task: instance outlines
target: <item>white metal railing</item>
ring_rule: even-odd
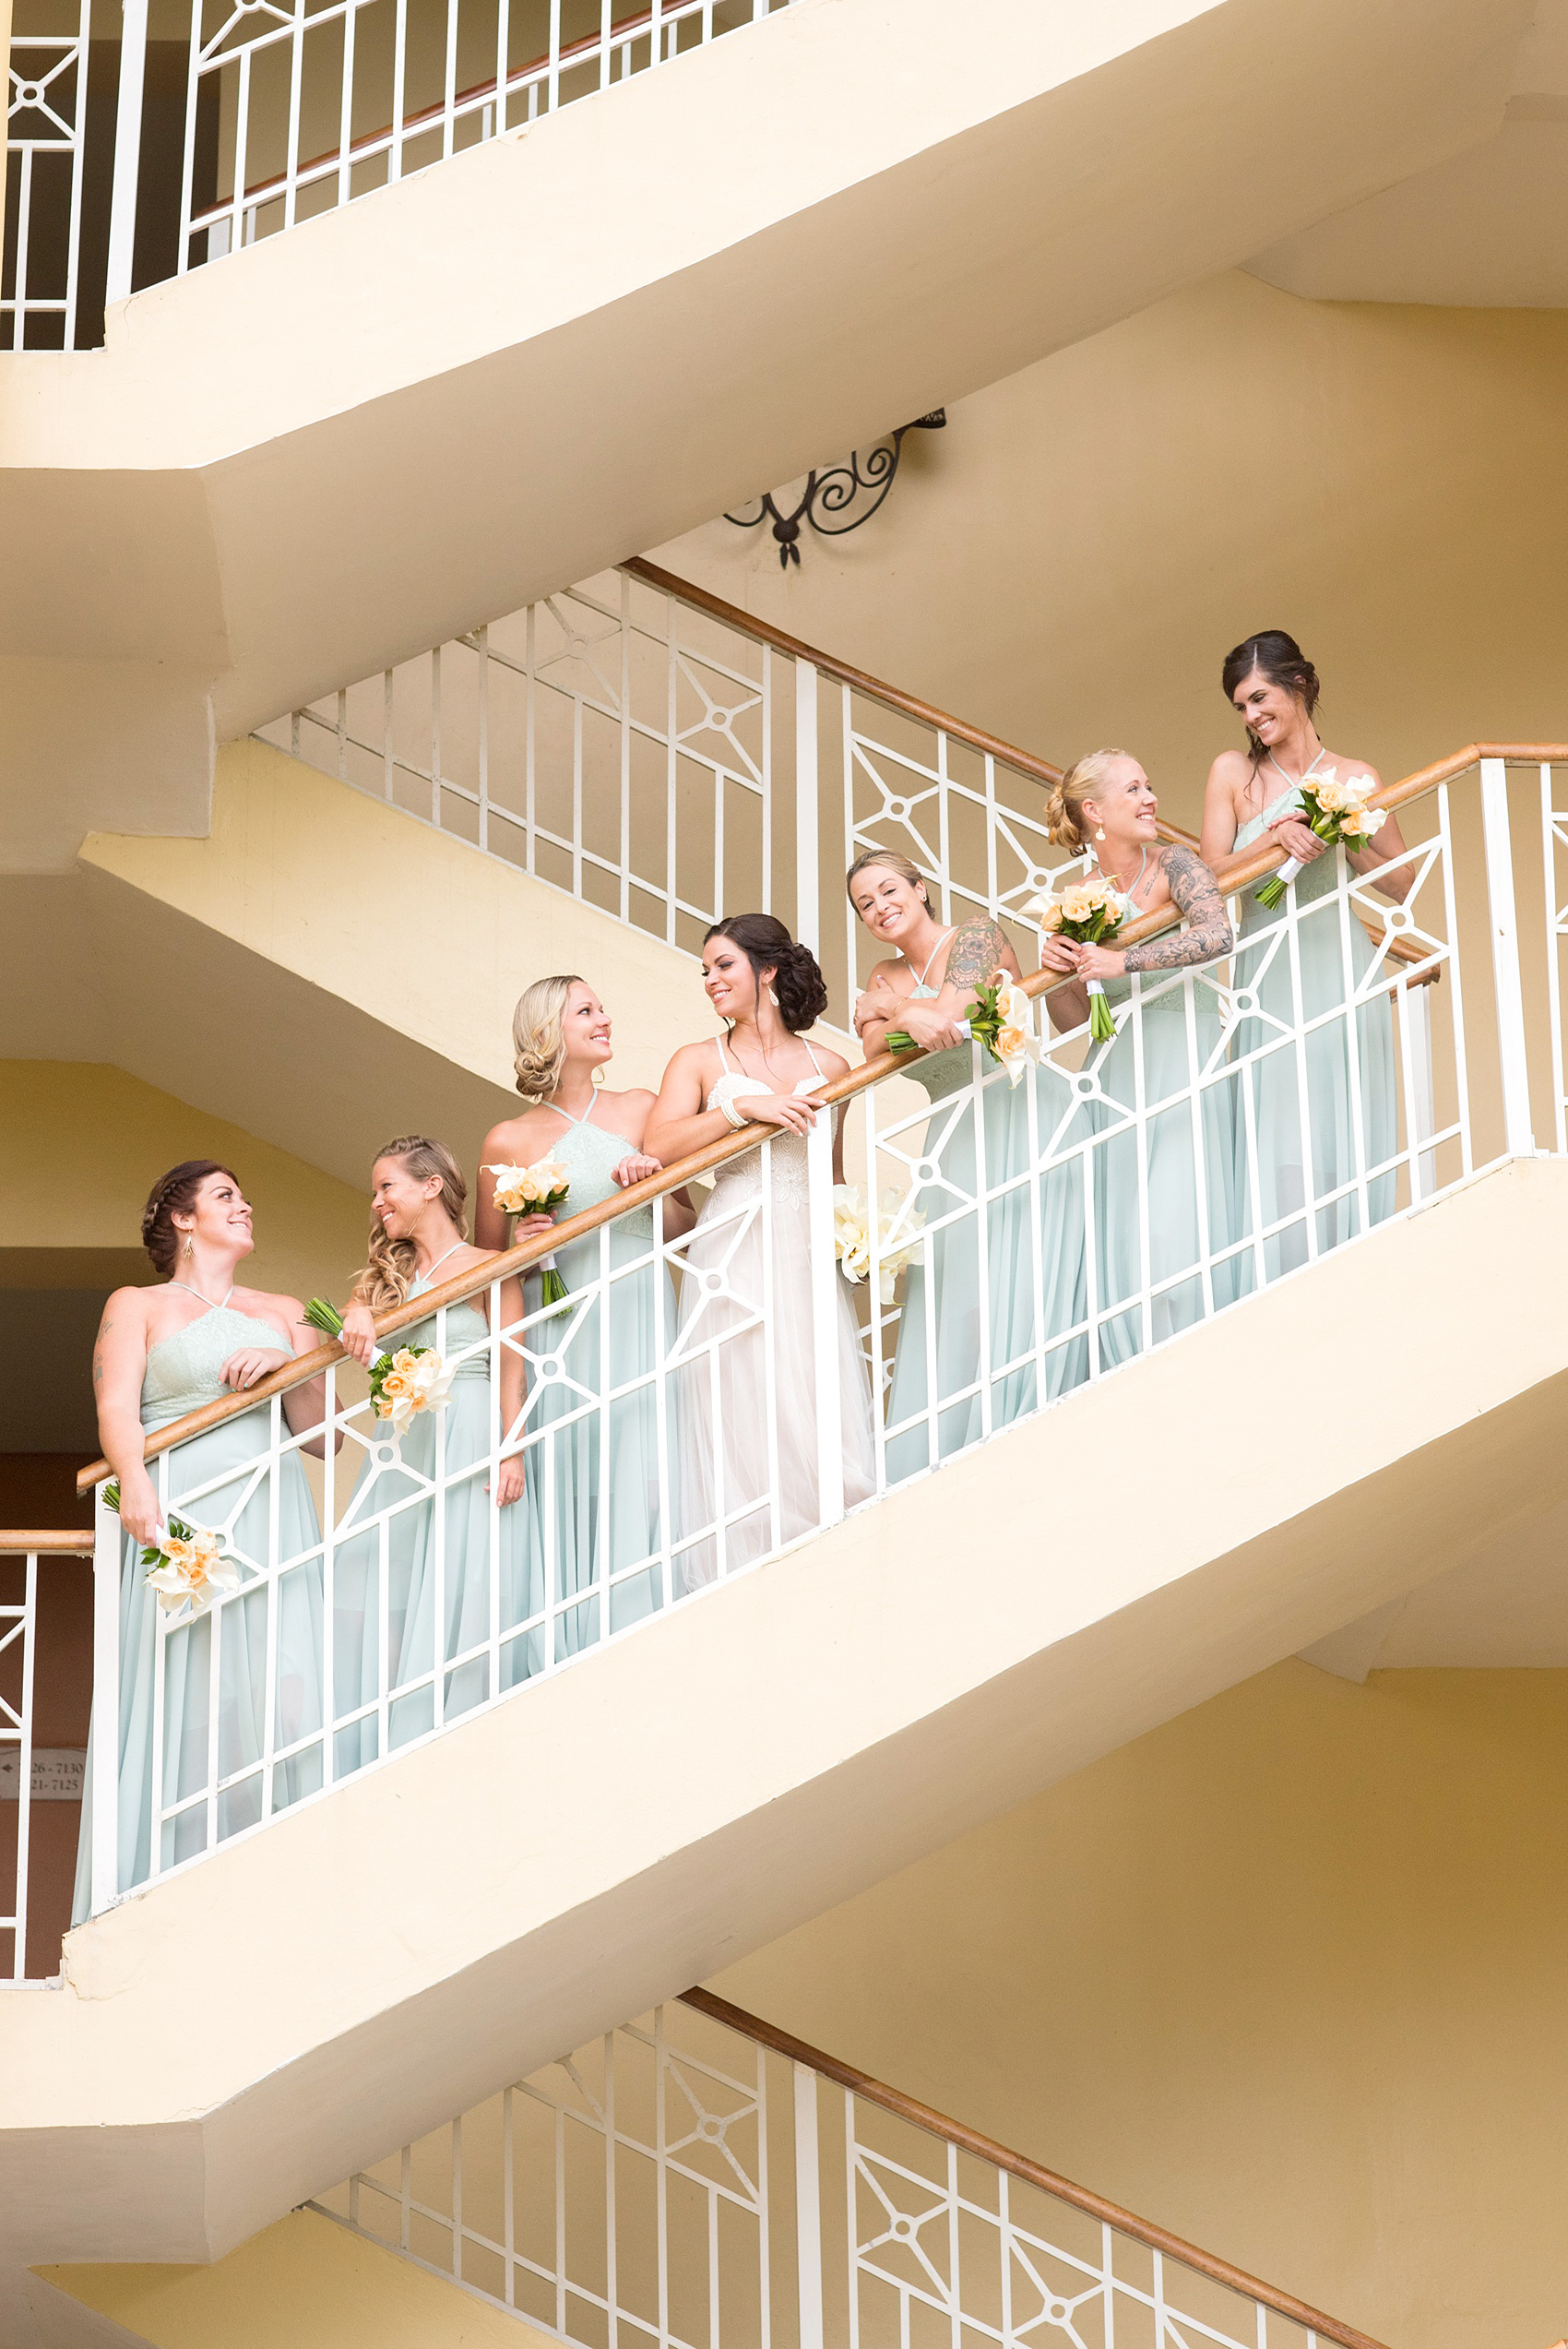
[[[366,2169],[310,2207],[561,2340],[619,2349],[915,2349],[926,2339],[1026,2349],[1041,2339],[1239,2349],[1312,2349],[1316,2341],[1375,2349],[1364,2335],[715,1998],[692,1992],[550,2066]]]
[[[100,176],[111,189],[84,229],[82,163],[89,6],[83,0],[78,30],[60,36],[43,0],[19,0],[11,46],[9,150],[21,197],[7,221],[0,347],[83,348],[102,341],[102,304],[282,231],[762,18],[790,0],[193,0],[184,36],[156,41],[161,70],[148,78],[149,0],[125,0],[120,42],[101,42],[99,71],[117,74],[113,130],[103,107]],[[92,276],[96,299],[77,301],[77,277]],[[177,126],[169,92],[184,83]]]
[[[923,867],[944,922],[981,910],[1002,922],[1032,968],[1039,935],[1021,910],[1063,862],[1043,826],[1043,789],[1060,770],[801,645],[644,561],[630,562],[262,727],[261,738],[694,955],[712,921],[748,907],[777,912],[819,956],[839,1021],[874,950],[847,902],[843,874],[864,847],[896,847]]]
[[[35,1699],[40,1640],[40,1567],[63,1554],[91,1553],[92,1536],[75,1532],[0,1532],[0,1984],[19,1985],[40,1973],[42,1956],[53,1957],[63,1919],[50,1914],[47,1900],[38,1918],[33,1840],[36,1765],[42,1759],[47,1766],[78,1759],[70,1755],[38,1755]],[[30,1941],[30,1908],[42,1927]],[[74,1799],[74,1785],[66,1785],[66,1799]]]
[[[95,1753],[128,1751],[118,1714],[134,1706],[138,1739],[115,1809],[113,1770],[95,1772],[93,1907],[203,1853],[843,1517],[1359,1235],[1563,1127],[1565,1092],[1557,979],[1567,926],[1562,767],[1465,754],[1402,787],[1407,894],[1394,904],[1336,860],[1325,896],[1291,891],[1277,920],[1259,927],[1249,886],[1279,852],[1236,863],[1238,948],[1226,962],[1129,981],[1111,1043],[1075,1031],[1048,1036],[1040,1067],[1017,1087],[977,1048],[840,1081],[847,1156],[888,1218],[872,1235],[871,1278],[851,1288],[836,1269],[830,1121],[805,1141],[733,1137],[563,1229],[564,1306],[492,1281],[454,1282],[397,1316],[463,1367],[454,1401],[399,1453],[370,1416],[359,1373],[335,1356],[325,1367],[330,1443],[320,1463],[283,1417],[280,1373],[269,1401],[163,1439],[153,1466],[165,1507],[224,1534],[245,1579],[198,1624],[151,1627],[152,1686],[135,1652],[123,1659],[120,1529],[100,1500]],[[717,1182],[695,1233],[665,1230],[663,1192],[705,1167]],[[524,1461],[526,1497],[503,1509],[490,1491],[502,1459]],[[498,1400],[516,1364],[526,1400],[505,1426]]]

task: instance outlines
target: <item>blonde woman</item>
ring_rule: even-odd
[[[1145,1321],[1138,1293],[1149,1291],[1148,1330],[1155,1341],[1199,1319],[1206,1309],[1201,1264],[1241,1237],[1234,1204],[1232,1079],[1204,1087],[1200,1105],[1194,1092],[1199,1076],[1226,1065],[1221,1019],[1214,986],[1186,982],[1182,973],[1229,954],[1233,938],[1215,875],[1192,850],[1158,840],[1156,795],[1139,761],[1123,750],[1103,748],[1078,760],[1048,796],[1047,821],[1054,843],[1091,857],[1104,877],[1129,900],[1128,924],[1171,903],[1185,916],[1183,927],[1125,948],[1047,937],[1041,965],[1072,978],[1046,996],[1055,1026],[1071,1031],[1089,1018],[1088,980],[1099,980],[1112,1007],[1141,992],[1140,1023],[1128,1018],[1090,1060],[1107,1101],[1149,1113],[1143,1131],[1107,1110],[1093,1153],[1101,1366],[1125,1361],[1144,1347]],[[1224,1256],[1209,1271],[1214,1304],[1230,1303],[1245,1275],[1235,1256]]]
[[[897,851],[873,847],[852,864],[845,881],[850,903],[872,937],[891,952],[874,965],[855,1009],[855,1024],[868,1058],[883,1050],[889,1028],[907,1032],[927,1054],[909,1069],[933,1104],[923,1145],[938,1174],[918,1197],[932,1234],[907,1274],[888,1405],[887,1466],[890,1479],[898,1479],[980,1440],[987,1427],[999,1428],[1081,1381],[1087,1371],[1087,1341],[1070,1333],[1084,1318],[1082,1165],[1073,1159],[1044,1178],[1038,1214],[1029,1172],[1072,1117],[1072,1095],[1057,1072],[1044,1067],[1016,1086],[980,1055],[981,1091],[971,1091],[977,1055],[961,1023],[967,1005],[999,968],[1021,977],[1016,953],[998,925],[981,912],[945,926],[932,913],[921,868]],[[982,1324],[979,1187],[982,1162],[988,1196],[983,1222],[988,1312]],[[1043,1394],[1035,1359],[1037,1296],[1043,1301],[1046,1336]],[[928,1353],[935,1365],[935,1397],[928,1397]]]
[[[552,1593],[551,1653],[569,1654],[648,1614],[662,1602],[661,1573],[656,1561],[663,1520],[656,1390],[660,1321],[671,1331],[674,1296],[656,1255],[656,1214],[651,1205],[621,1215],[557,1252],[556,1264],[569,1295],[564,1308],[531,1322],[524,1341],[529,1357],[561,1365],[552,1375],[532,1377],[525,1420],[530,1512],[541,1571]],[[601,1083],[612,1056],[611,1019],[591,985],[574,973],[536,981],[518,1000],[513,1021],[516,1080],[526,1107],[489,1131],[481,1151],[477,1234],[485,1245],[502,1248],[549,1219],[519,1220],[515,1232],[495,1202],[495,1166],[551,1160],[566,1170],[571,1186],[560,1214],[575,1216],[661,1169],[643,1143],[655,1096],[644,1089],[612,1091]],[[673,1238],[690,1229],[694,1212],[683,1190],[661,1202],[663,1234]],[[538,1282],[530,1280],[529,1303],[538,1315]]]
[[[394,1749],[434,1726],[436,1672],[445,1675],[442,1718],[448,1721],[493,1694],[483,1647],[491,1633],[492,1491],[499,1519],[501,1687],[509,1687],[536,1667],[526,1636],[505,1642],[505,1633],[533,1613],[522,1456],[514,1449],[491,1479],[489,1465],[522,1411],[522,1367],[516,1352],[502,1348],[500,1430],[492,1399],[488,1292],[447,1309],[444,1333],[435,1316],[398,1331],[389,1343],[434,1346],[457,1371],[446,1405],[415,1419],[390,1460],[384,1456],[386,1432],[376,1421],[353,1422],[347,1432],[368,1448],[340,1532],[335,1591],[336,1718],[357,1717],[337,1733],[338,1776],[377,1759],[382,1613],[386,1609],[387,1747]],[[439,1141],[410,1135],[389,1141],[373,1163],[369,1255],[343,1317],[344,1348],[367,1368],[381,1350],[374,1318],[484,1263],[495,1252],[469,1244],[464,1175],[452,1153]],[[523,1300],[517,1282],[503,1286],[503,1327],[520,1319]],[[435,1639],[437,1580],[444,1588],[440,1663]],[[438,1515],[430,1483],[444,1473],[447,1482]]]

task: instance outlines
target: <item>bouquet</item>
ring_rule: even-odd
[[[991,1056],[1007,1070],[1011,1085],[1016,1087],[1029,1061],[1039,1059],[1039,1045],[1034,1031],[1031,1001],[1004,970],[999,970],[968,1007],[962,1024],[972,1040],[983,1043]],[[897,1052],[916,1049],[908,1032],[894,1029],[885,1032],[885,1047]]]
[[[1078,943],[1103,943],[1120,928],[1129,911],[1130,900],[1113,888],[1097,873],[1067,887],[1059,896],[1050,891],[1024,910],[1045,935],[1058,935]],[[1110,1042],[1115,1034],[1114,1021],[1101,983],[1092,979],[1087,983],[1090,1002],[1089,1031],[1093,1042]]]
[[[834,1249],[846,1279],[856,1284],[869,1276],[872,1263],[872,1218],[858,1186],[837,1185],[833,1191]],[[897,1193],[885,1193],[874,1222],[878,1247],[879,1294],[883,1306],[893,1304],[897,1275],[917,1248],[925,1218],[915,1212],[905,1217],[902,1238],[894,1238],[901,1202]]]
[[[204,1614],[215,1597],[239,1589],[242,1579],[237,1562],[223,1554],[219,1536],[172,1515],[163,1530],[162,1543],[142,1547],[140,1563],[150,1570],[143,1578],[162,1609],[172,1614],[189,1604],[191,1620]],[[104,1503],[117,1514],[122,1495],[117,1478],[104,1485]]]
[[[1340,784],[1332,768],[1319,777],[1303,780],[1299,788],[1312,831],[1332,846],[1343,841],[1360,848],[1383,827],[1387,811],[1372,809],[1367,804],[1374,785],[1372,777],[1362,773]],[[1254,891],[1257,902],[1271,910],[1282,901],[1288,885],[1302,870],[1302,860],[1290,857]]]
[[[569,1171],[548,1158],[528,1166],[499,1164],[484,1168],[495,1176],[494,1202],[509,1216],[534,1211],[552,1212],[567,1199],[570,1183]],[[548,1306],[558,1304],[568,1295],[552,1254],[540,1260],[542,1302]]]
[[[456,1365],[447,1368],[436,1349],[422,1345],[405,1345],[393,1352],[383,1350],[375,1358],[370,1369],[370,1399],[376,1418],[392,1422],[394,1435],[400,1439],[416,1417],[445,1405],[456,1375]],[[305,1306],[303,1319],[330,1337],[340,1338],[344,1328],[341,1317],[328,1300],[315,1296]]]

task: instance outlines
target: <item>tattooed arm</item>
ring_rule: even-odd
[[[1172,969],[1208,962],[1230,951],[1234,936],[1214,873],[1191,849],[1172,844],[1165,849],[1163,869],[1171,898],[1186,920],[1184,929],[1137,944],[1124,953],[1123,967],[1128,972]]]
[[[1015,978],[1022,976],[1016,958],[1001,929],[987,914],[976,914],[959,923],[949,944],[942,985],[936,996],[929,1000],[901,996],[897,1019],[893,1021],[926,1050],[940,1050],[965,1040],[959,1025],[979,988],[986,984],[1001,967]]]

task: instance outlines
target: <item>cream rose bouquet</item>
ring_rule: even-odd
[[[1016,1087],[1030,1061],[1039,1061],[1039,1052],[1030,999],[1004,970],[999,970],[968,1007],[961,1024],[972,1040],[982,1043],[992,1057],[1006,1069],[1011,1086]],[[885,1048],[896,1051],[915,1050],[913,1040],[905,1031],[889,1030],[885,1036]]]
[[[400,1439],[416,1418],[445,1405],[456,1375],[456,1365],[448,1367],[436,1349],[421,1345],[405,1345],[394,1351],[383,1350],[374,1360],[369,1373],[371,1403],[376,1418],[390,1421],[395,1434]],[[304,1306],[303,1320],[330,1337],[342,1337],[343,1318],[328,1300],[315,1296]]]
[[[1112,937],[1126,917],[1131,901],[1097,873],[1066,887],[1060,894],[1049,891],[1024,909],[1028,917],[1035,921],[1044,935],[1060,935],[1076,943],[1100,944]],[[1091,979],[1087,983],[1090,1002],[1089,1031],[1094,1042],[1110,1042],[1115,1034],[1115,1024],[1100,981]]]
[[[1372,809],[1368,803],[1374,785],[1371,775],[1352,776],[1341,784],[1332,768],[1318,777],[1304,779],[1299,788],[1311,830],[1331,846],[1343,842],[1353,848],[1363,848],[1385,822],[1387,811]],[[1282,901],[1288,886],[1303,868],[1303,861],[1291,856],[1256,889],[1254,894],[1259,904],[1272,910]]]
[[[498,1164],[484,1168],[495,1176],[494,1198],[497,1206],[509,1216],[536,1212],[552,1213],[567,1199],[570,1185],[569,1170],[548,1158],[529,1165]],[[548,1306],[561,1303],[568,1294],[552,1254],[540,1261],[542,1302]]]
[[[156,1594],[160,1607],[171,1615],[188,1605],[192,1620],[205,1613],[215,1598],[239,1589],[242,1576],[236,1561],[225,1555],[219,1535],[171,1515],[160,1544],[142,1546],[140,1563],[148,1569],[144,1581]],[[104,1487],[105,1505],[118,1514],[121,1496],[118,1480],[111,1480]]]
[[[834,1250],[845,1278],[855,1285],[868,1278],[872,1268],[873,1230],[871,1211],[858,1186],[837,1185],[833,1191]],[[897,1275],[918,1247],[925,1219],[916,1211],[904,1215],[902,1234],[896,1237],[901,1202],[897,1193],[885,1193],[875,1216],[874,1233],[877,1253],[879,1298],[885,1306],[893,1304]]]

